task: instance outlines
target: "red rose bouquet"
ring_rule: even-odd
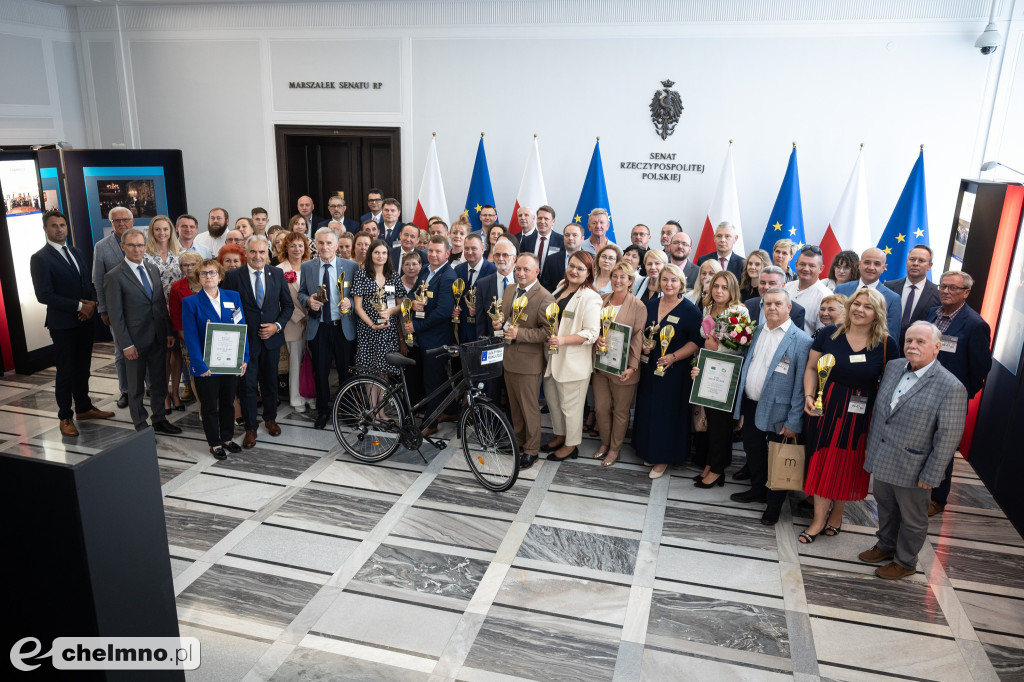
[[[719,343],[732,350],[740,350],[748,347],[752,341],[753,335],[757,327],[756,323],[751,321],[747,311],[743,310],[732,309],[718,316],[715,321],[716,327],[714,336],[718,339]]]
[[[298,278],[297,273],[293,270],[289,270],[284,272],[284,276],[287,283],[291,284],[296,282]]]

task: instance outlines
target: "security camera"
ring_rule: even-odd
[[[995,53],[1001,44],[1001,36],[996,27],[995,23],[990,21],[983,32],[976,41],[974,46],[980,50],[983,55],[989,55]]]

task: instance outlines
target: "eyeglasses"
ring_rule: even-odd
[[[381,198],[371,198],[367,199],[368,203],[380,203],[384,200]]]
[[[134,222],[134,218],[116,218],[111,220],[112,223],[124,223],[128,222],[129,223]]]
[[[210,277],[219,276],[219,272],[215,270],[213,271],[202,271],[198,273],[198,277]]]
[[[822,255],[822,250],[817,246],[809,245],[802,248],[801,253],[805,253],[809,252],[816,255]]]
[[[948,291],[967,290],[970,288],[966,287],[944,284],[940,284],[936,287],[941,291]]]

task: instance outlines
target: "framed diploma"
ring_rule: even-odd
[[[698,356],[697,366],[700,372],[692,387],[689,403],[703,406],[706,408],[732,412],[734,405],[743,362],[742,356],[705,349],[701,349]]]
[[[627,368],[631,335],[631,327],[611,321],[606,338],[606,352],[595,356],[595,368],[620,377]]]
[[[244,361],[244,355],[247,331],[247,325],[241,324],[230,324],[209,322],[206,327],[206,334],[203,360],[213,374],[220,374],[237,375],[241,373],[241,366]]]

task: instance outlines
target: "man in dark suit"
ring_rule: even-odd
[[[682,270],[686,281],[685,290],[692,290],[699,276],[699,267],[693,263],[689,256],[692,249],[692,241],[689,235],[681,230],[673,235],[670,240],[667,253],[670,263],[674,264]]]
[[[320,430],[326,426],[333,403],[329,380],[331,364],[333,360],[341,384],[345,381],[353,358],[356,332],[349,285],[353,281],[357,268],[356,262],[337,257],[337,236],[330,228],[320,228],[315,235],[318,257],[303,263],[300,270],[299,303],[308,308],[306,339],[311,354],[316,392],[317,417],[313,427]],[[328,299],[326,303],[313,297],[321,284],[326,288]],[[342,294],[338,291],[337,281],[341,273],[345,274],[345,289]]]
[[[307,227],[307,233],[313,234],[320,225],[325,222],[323,218],[314,214],[314,204],[311,197],[304,195],[299,198],[297,202],[297,208],[298,212],[305,220]]]
[[[79,250],[66,244],[68,230],[66,217],[60,211],[50,210],[43,217],[47,244],[30,258],[30,269],[37,300],[47,307],[45,325],[48,329],[57,355],[55,392],[62,436],[73,437],[79,435],[73,419],[105,419],[114,416],[113,412],[99,410],[93,406],[89,393],[89,382],[93,341],[93,317],[97,310],[96,291],[91,281],[85,258]],[[76,411],[72,412],[73,401]]]
[[[569,223],[563,229],[563,248],[556,252],[550,254],[545,260],[540,279],[542,286],[550,292],[554,291],[558,284],[564,278],[566,265],[570,256],[582,248],[583,240],[582,226],[575,223]]]
[[[536,228],[528,236],[525,231],[520,236],[519,248],[520,252],[530,252],[535,254],[541,262],[542,271],[548,256],[552,255],[564,247],[563,236],[553,231],[555,216],[555,210],[546,204],[537,209],[535,219]],[[521,212],[523,207],[519,207]]]
[[[427,303],[413,301],[413,320],[405,324],[405,333],[414,333],[418,347],[423,351],[422,369],[425,392],[428,396],[446,381],[445,363],[449,360],[446,354],[431,356],[426,351],[456,342],[451,322],[454,305],[454,296],[451,288],[457,277],[448,262],[450,245],[445,237],[438,235],[429,238],[427,253],[428,266],[421,271],[419,284],[427,283]],[[428,415],[437,409],[445,396],[438,396],[425,407]],[[430,436],[437,432],[436,422],[425,424],[424,436]],[[454,414],[442,416],[441,421],[455,421]]]
[[[384,197],[383,191],[377,188],[371,188],[367,194],[367,204],[370,210],[359,217],[359,222],[362,223],[371,220],[375,222],[380,226],[383,224],[382,205]]]
[[[393,266],[400,271],[403,257],[408,252],[414,251],[420,255],[421,263],[427,263],[427,253],[415,247],[419,239],[419,229],[413,224],[409,224],[401,227],[400,236],[400,245],[392,248],[391,253]],[[391,243],[384,236],[380,236],[387,243]]]
[[[717,226],[714,237],[717,251],[700,257],[697,261],[698,268],[704,262],[713,258],[719,260],[723,268],[733,273],[739,281],[742,277],[743,259],[733,252],[733,247],[739,237],[732,223],[724,221]]]
[[[394,246],[396,240],[400,240],[401,235],[404,230],[404,225],[401,221],[401,205],[396,198],[386,198],[382,204],[382,219],[379,225],[379,238],[383,240],[390,246]],[[417,241],[419,236],[417,231]]]
[[[345,199],[341,196],[335,195],[328,200],[328,209],[331,216],[331,219],[342,224],[346,232],[358,232],[360,225],[356,220],[345,217],[347,206]],[[325,221],[324,224],[316,227],[324,226],[330,221]]]
[[[758,282],[758,289],[761,295],[744,301],[752,321],[756,322],[760,325],[764,325],[763,295],[769,290],[775,288],[785,288],[786,278],[784,271],[776,266],[767,266],[761,270]],[[803,329],[805,320],[806,312],[804,308],[798,304],[792,303],[792,308],[789,315],[794,324]]]
[[[902,306],[900,296],[881,284],[879,280],[885,270],[886,254],[880,249],[872,247],[865,250],[862,254],[859,263],[860,277],[858,281],[847,282],[836,286],[834,293],[850,297],[858,290],[862,288],[872,288],[882,295],[886,303],[887,326],[890,334],[897,335],[896,330],[900,329],[902,317]]]
[[[992,364],[991,331],[989,324],[965,302],[974,284],[973,277],[964,271],[947,271],[941,276],[938,290],[941,304],[929,312],[925,320],[934,323],[941,333],[941,348],[937,360],[965,386],[969,400],[974,398],[983,387]],[[943,480],[932,491],[928,514],[932,516],[944,510],[950,490],[953,464],[951,459],[947,466]]]
[[[143,259],[146,249],[146,236],[139,230],[132,228],[123,233],[121,240],[126,259],[104,276],[105,299],[112,331],[124,354],[130,411],[135,428],[140,431],[148,427],[148,415],[142,401],[145,396],[145,379],[148,373],[154,431],[167,434],[180,434],[182,429],[169,423],[166,418],[165,403],[167,382],[165,361],[167,349],[173,346],[175,340],[158,268],[152,264],[144,264]]]
[[[466,260],[454,268],[456,278],[464,280],[466,293],[477,286],[476,298],[477,308],[482,307],[483,303],[479,297],[480,291],[478,287],[481,279],[496,272],[496,268],[493,263],[483,260],[483,241],[480,233],[474,233],[466,236],[463,247],[463,254]],[[475,308],[471,309],[465,296],[453,313],[453,319],[459,319],[460,343],[472,342],[478,338],[477,315],[485,313]]]
[[[276,437],[282,433],[276,421],[278,402],[277,379],[280,349],[284,342],[283,330],[295,308],[282,270],[269,265],[269,245],[263,235],[253,235],[246,242],[247,265],[228,272],[222,287],[239,293],[246,319],[250,358],[244,378],[244,392],[242,407],[246,430],[242,445],[247,450],[256,444],[258,423],[257,414],[257,396],[261,391],[263,399],[263,419],[267,433]]]
[[[908,255],[906,265],[907,277],[901,279],[884,282],[885,286],[901,297],[902,315],[900,333],[900,347],[902,348],[907,328],[914,322],[925,319],[932,309],[941,304],[937,285],[927,280],[927,274],[932,266],[932,250],[928,245],[920,244],[912,248]]]

